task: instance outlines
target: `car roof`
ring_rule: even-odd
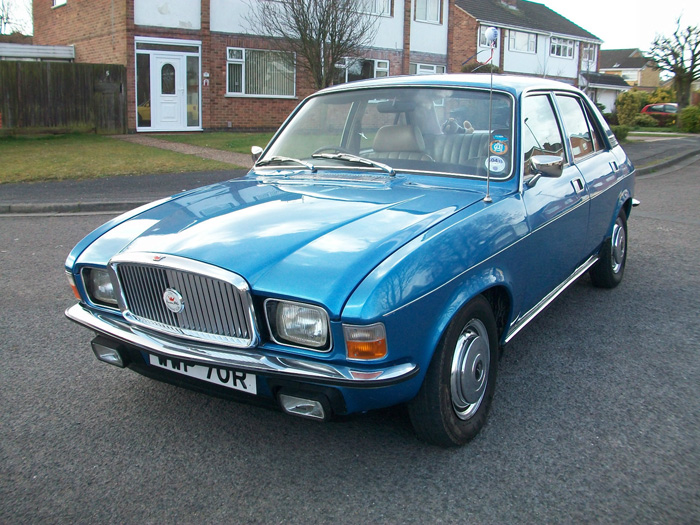
[[[493,80],[489,74],[440,74],[438,75],[417,75],[395,76],[356,81],[330,87],[318,92],[323,93],[369,88],[395,87],[468,87],[489,88],[493,81],[493,89],[509,92],[516,96],[531,90],[564,90],[579,92],[574,86],[562,82],[535,77],[508,75],[493,75]]]

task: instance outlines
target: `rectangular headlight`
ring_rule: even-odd
[[[306,347],[317,350],[326,350],[330,348],[329,331],[329,321],[326,312],[320,307],[285,301],[267,300],[266,305],[266,313],[271,335],[276,342],[283,344]]]
[[[108,271],[103,269],[91,268],[84,268],[82,271],[83,282],[89,298],[93,303],[111,307],[117,307],[118,303]]]

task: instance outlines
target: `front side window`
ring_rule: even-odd
[[[525,174],[531,174],[529,160],[532,156],[543,155],[551,155],[565,157],[562,135],[560,130],[550,98],[546,95],[538,95],[525,98],[523,102],[523,115],[522,148],[524,158]]]
[[[509,50],[513,51],[529,53],[536,53],[537,38],[537,34],[515,31],[510,30],[509,33]]]
[[[415,20],[427,22],[439,23],[441,22],[442,0],[416,0],[415,5]]]
[[[550,55],[552,56],[566,58],[573,58],[574,54],[574,41],[555,37],[551,37]]]
[[[293,97],[295,93],[295,71],[293,54],[279,51],[243,49],[239,48],[227,48],[227,94],[232,95],[266,96],[275,97]]]

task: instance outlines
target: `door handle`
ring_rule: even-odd
[[[609,163],[613,171],[613,172],[617,172],[619,168],[619,167],[616,161],[612,161]]]
[[[584,191],[585,187],[585,183],[581,177],[577,177],[573,179],[572,178],[571,183],[576,193],[578,194]]]

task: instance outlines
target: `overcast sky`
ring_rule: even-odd
[[[604,41],[602,49],[638,48],[648,52],[656,34],[671,36],[676,26],[675,21],[681,15],[681,27],[685,28],[690,25],[700,25],[700,1],[696,0],[586,0],[582,2],[575,2],[571,0],[537,0]]]
[[[683,29],[689,25],[700,25],[700,0],[694,0],[609,0],[587,0],[575,2],[571,0],[538,0],[604,41],[603,49],[638,48],[647,51],[657,34],[670,36],[675,28],[675,21],[680,15]],[[24,6],[30,4],[32,0],[13,0],[17,5],[15,17],[26,11]]]

